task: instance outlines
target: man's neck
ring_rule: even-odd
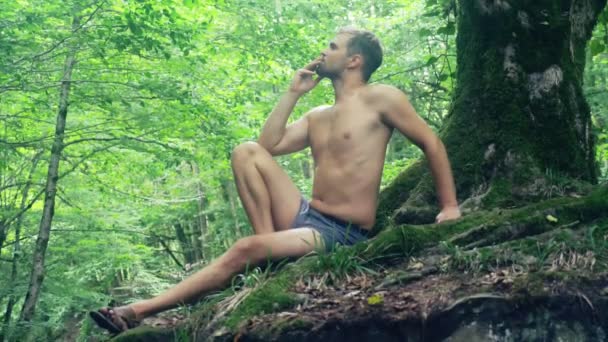
[[[336,104],[347,98],[359,89],[363,87],[367,84],[359,75],[349,74],[339,77],[332,80],[333,87],[335,92],[335,102]]]

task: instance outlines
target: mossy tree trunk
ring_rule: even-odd
[[[598,172],[594,157],[594,144],[589,107],[583,95],[582,84],[585,61],[585,48],[600,13],[606,5],[606,0],[548,0],[526,1],[484,0],[464,0],[459,2],[457,47],[458,55],[457,84],[450,113],[441,134],[447,149],[454,173],[459,199],[466,209],[515,206],[581,189],[576,185],[597,183]],[[422,161],[415,164],[398,177],[395,182],[382,193],[378,216],[378,226],[384,226],[391,217],[398,223],[419,223],[432,220],[436,205],[435,192],[426,166]]]

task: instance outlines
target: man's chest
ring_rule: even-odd
[[[341,107],[336,106],[328,109],[311,119],[309,127],[309,132],[310,144],[314,154],[318,154],[327,151],[342,154],[357,149],[374,140],[379,135],[388,132],[388,128],[380,121],[380,114],[373,109],[361,104],[355,104]]]

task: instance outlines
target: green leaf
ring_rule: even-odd
[[[435,56],[431,56],[427,59],[426,64],[428,66],[434,64],[439,60],[439,58]]]
[[[444,34],[451,35],[455,34],[456,30],[456,28],[454,22],[449,22],[447,25],[437,30],[437,33],[440,34]]]
[[[431,35],[432,33],[429,29],[423,28],[418,31],[418,35],[421,37],[426,37]]]
[[[133,19],[133,18],[130,13],[127,13],[126,17],[127,21],[127,24],[131,32],[136,35],[139,35],[141,32],[140,28],[137,26]]]
[[[605,45],[599,40],[596,39],[592,40],[589,46],[590,52],[592,56],[595,56],[601,53],[605,50]]]
[[[423,15],[423,17],[432,17],[439,16],[443,13],[439,10],[432,10],[434,11],[425,12]]]

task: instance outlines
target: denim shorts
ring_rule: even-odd
[[[291,228],[301,228],[306,227],[314,229],[322,236],[325,251],[332,251],[336,245],[344,245],[348,246],[368,239],[369,232],[357,225],[339,219],[330,215],[322,213],[312,207],[306,199],[302,198],[299,211],[295,218]]]

